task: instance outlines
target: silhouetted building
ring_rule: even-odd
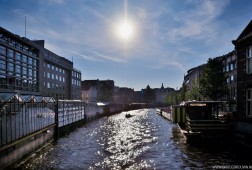
[[[114,81],[112,80],[102,80],[96,79],[98,80],[86,80],[82,81],[81,85],[82,93],[82,100],[85,102],[113,102],[114,83]]]
[[[168,88],[164,88],[163,84],[162,82],[161,88],[154,88],[155,95],[156,97],[156,101],[154,102],[162,104],[166,103],[166,100],[167,96],[171,95],[174,91],[175,93],[175,89],[167,87]]]
[[[134,89],[123,87],[115,87],[114,90],[114,94],[113,99],[115,103],[132,103],[134,98]]]
[[[238,141],[242,142],[242,143],[251,145],[252,137],[252,19],[249,24],[247,26],[242,32],[237,39],[233,41],[237,55],[237,116],[236,114],[237,121],[235,128],[236,126],[237,137]]]

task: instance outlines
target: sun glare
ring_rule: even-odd
[[[117,36],[120,38],[125,41],[128,41],[132,39],[134,34],[134,29],[133,24],[126,20],[124,20],[124,21],[118,24],[116,30]]]

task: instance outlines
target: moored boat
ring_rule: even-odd
[[[179,106],[174,106],[172,113],[173,122],[178,124],[182,132],[185,136],[188,142],[202,140],[210,141],[214,142],[218,140],[228,139],[232,136],[233,128],[233,117],[232,112],[229,112],[224,102],[220,101],[188,101]]]

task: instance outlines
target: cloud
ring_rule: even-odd
[[[65,4],[66,2],[65,1],[67,0],[46,0],[47,3],[52,5],[57,4]],[[40,3],[45,3],[45,0],[41,0],[43,1]]]
[[[79,56],[86,60],[88,60],[94,62],[102,62],[108,60],[113,62],[120,63],[125,62],[125,61],[119,58],[108,56],[95,51],[90,51],[84,50],[86,54],[81,53],[74,51],[70,50],[69,52],[70,52]]]
[[[176,16],[174,16],[174,20],[176,21],[178,26],[170,30],[167,34],[171,41],[174,42],[185,38],[200,39],[207,39],[209,40],[205,42],[208,42],[215,38],[217,33],[216,34],[218,28],[215,24],[218,18],[222,13],[227,5],[229,1],[225,0],[221,1],[209,1],[211,0],[205,1],[200,0],[196,1],[191,1],[191,8],[185,11],[181,12]]]
[[[85,60],[94,61],[92,62],[101,61],[101,60],[95,58],[82,54],[79,53],[74,51],[68,51],[79,56],[85,59]]]
[[[104,55],[97,52],[93,52],[93,53],[102,58],[104,58],[111,61],[116,62],[121,62],[119,63],[124,62],[126,62],[124,60],[114,57]]]
[[[174,60],[173,61],[169,60],[165,60],[165,61],[160,62],[153,66],[154,69],[158,69],[165,68],[172,70],[176,70],[185,71],[185,70],[184,66],[180,63]]]

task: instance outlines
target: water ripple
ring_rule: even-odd
[[[172,124],[158,115],[154,109],[143,109],[127,112],[123,112],[119,114],[91,122],[75,131],[42,149],[38,152],[34,153],[27,161],[16,166],[17,169],[60,169],[64,170],[73,169],[124,169],[128,170],[147,169],[206,169],[210,168],[214,165],[224,165],[237,163],[230,155],[229,151],[211,152],[187,145],[185,139],[178,130],[177,126]],[[131,114],[132,118],[125,118],[125,114]]]

